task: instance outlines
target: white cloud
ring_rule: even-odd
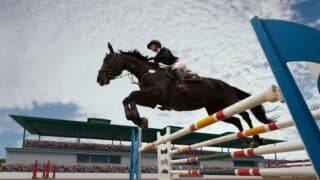
[[[127,78],[116,80],[108,87],[100,88],[96,82],[96,76],[106,50],[106,41],[111,41],[117,49],[125,49],[136,48],[147,54],[152,55],[145,49],[145,44],[151,39],[155,38],[159,39],[179,56],[184,58],[193,70],[203,75],[224,80],[251,93],[255,93],[275,83],[274,79],[250,24],[249,20],[256,15],[265,18],[285,19],[290,20],[297,13],[289,7],[299,1],[283,1],[278,0],[260,1],[183,1],[177,0],[164,2],[159,0],[134,2],[135,1],[86,1],[18,1],[2,1],[0,8],[0,19],[2,23],[0,30],[0,81],[1,95],[0,108],[7,108],[17,107],[24,108],[32,108],[32,102],[45,103],[73,103],[79,106],[81,112],[91,116],[98,116],[113,119],[114,123],[127,124],[122,107],[121,100],[137,87],[130,84]],[[161,112],[147,108],[141,108],[143,115],[149,117],[151,127],[163,127],[167,125],[186,125],[205,115],[203,110],[191,112]],[[214,133],[237,130],[232,126],[221,123],[204,130]],[[280,134],[279,139],[283,138],[285,134]],[[266,105],[271,107],[276,105]]]
[[[320,26],[320,18],[308,24],[310,26],[315,27]]]

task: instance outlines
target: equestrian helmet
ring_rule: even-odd
[[[147,44],[147,48],[150,49],[150,47],[153,43],[154,44],[160,48],[162,47],[162,46],[159,40],[152,40]]]

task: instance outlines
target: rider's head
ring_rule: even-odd
[[[147,46],[147,48],[155,52],[159,52],[161,47],[161,45],[160,41],[157,40],[153,40],[149,42]]]

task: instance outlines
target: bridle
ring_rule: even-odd
[[[126,74],[117,76],[115,79],[120,79],[126,76],[130,79],[130,83],[133,84],[139,85],[138,84],[140,83],[136,80],[135,79],[135,78],[133,74],[129,72],[127,73]]]
[[[114,79],[117,77],[113,74],[115,74],[112,69],[112,68],[107,67],[103,66],[102,66],[100,70],[101,71],[103,71],[107,74],[108,78],[113,79]],[[112,60],[116,60],[117,56],[117,55],[118,54],[114,53],[109,61]]]
[[[135,80],[133,74],[129,72],[125,74],[116,76],[113,74],[115,74],[112,70],[112,68],[104,67],[103,66],[100,70],[100,71],[104,71],[109,75],[107,76],[111,79],[120,79],[127,76],[130,80],[131,84],[137,84],[138,86],[139,82]],[[110,60],[116,60],[116,59],[118,55],[117,53],[114,53]]]

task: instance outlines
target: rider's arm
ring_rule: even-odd
[[[149,63],[155,66],[159,67],[159,62],[155,61],[154,57],[150,57],[147,59]]]
[[[170,50],[164,47],[163,48],[162,47],[160,51],[154,58],[155,62],[161,63],[159,62],[168,61],[166,60],[170,59]]]

